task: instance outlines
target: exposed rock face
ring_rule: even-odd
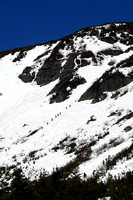
[[[22,74],[19,75],[19,77],[22,81],[23,79],[23,82],[28,83],[26,82],[31,82],[35,77],[35,72],[31,72],[32,68],[31,67],[27,67],[23,70]]]
[[[112,44],[118,41],[118,39],[121,43],[130,45],[133,44],[133,23],[128,23],[127,27],[126,25],[125,27],[125,23],[124,23],[119,26],[118,26],[114,23],[113,23],[109,25],[107,29],[106,28],[102,28],[102,30],[99,36],[99,37],[101,40]],[[119,39],[119,33],[121,37]],[[128,41],[127,39],[128,37]]]
[[[0,134],[0,165],[5,171],[1,173],[0,181],[5,178],[6,171],[8,165],[11,172],[11,178],[14,167],[22,168],[25,174],[36,179],[40,172],[44,167],[49,173],[56,167],[63,167],[69,171],[70,167],[72,171],[79,168],[79,172],[85,173],[89,176],[98,174],[106,179],[110,174],[115,176],[119,173],[123,174],[123,167],[125,173],[131,170],[133,161],[131,162],[133,146],[132,144],[133,132],[133,103],[132,99],[133,87],[133,23],[113,23],[99,26],[85,28],[59,40],[22,48],[6,51],[0,53],[0,78],[1,82],[0,89],[0,125],[1,129]]]
[[[19,61],[26,56],[26,52],[24,51],[20,51],[20,52],[16,58],[14,58],[13,62],[15,62]]]
[[[56,102],[60,102],[66,100],[69,96],[71,92],[70,91],[74,89],[79,85],[85,83],[86,81],[83,77],[79,77],[77,72],[80,67],[88,66],[92,64],[96,66],[102,65],[103,60],[108,56],[115,57],[124,53],[123,49],[116,45],[118,43],[129,45],[133,44],[133,23],[112,23],[107,25],[92,27],[88,27],[71,35],[61,39],[57,44],[50,54],[39,69],[37,73],[34,72],[32,67],[26,67],[23,71],[19,76],[22,81],[27,82],[36,81],[38,85],[44,85],[48,84],[52,81],[59,79],[59,83],[53,88],[49,94],[53,94],[50,101],[51,103]],[[119,72],[119,68],[123,67],[132,66],[132,56],[128,59],[127,59],[121,63],[117,64],[118,71],[114,74],[110,74],[112,73],[115,62],[110,60],[108,63],[108,65],[112,66],[112,69],[103,75],[81,96],[80,100],[92,99],[96,102],[105,98],[106,98],[106,95],[102,93],[116,90],[126,85],[132,81],[132,77],[127,77],[120,73]],[[98,40],[103,42],[109,46],[110,44],[110,48],[106,47],[99,51],[95,52],[95,48],[89,48],[89,42],[92,43],[92,39],[98,44]],[[20,51],[19,55],[12,61],[14,62],[18,61],[27,54],[23,51]],[[36,62],[43,58],[46,53],[45,53],[37,57],[34,62]],[[130,47],[125,50],[128,52],[132,50],[132,47]],[[71,88],[68,92],[66,87],[70,87]],[[88,45],[86,42],[88,39]],[[72,78],[76,76],[78,78]]]
[[[132,67],[133,65],[133,55],[131,56],[127,59],[124,60],[119,63],[118,62],[117,68],[119,68]]]
[[[78,85],[83,84],[86,82],[85,79],[78,76],[73,77],[73,78],[71,81],[72,75],[71,73],[67,73],[67,75],[62,77],[60,80],[60,82],[53,88],[49,94],[53,94],[53,95],[50,100],[50,103],[57,102],[61,102],[67,99],[71,93],[71,91],[77,87]]]
[[[115,91],[123,87],[124,86],[128,85],[129,83],[133,81],[133,77],[132,75],[128,77],[124,76],[123,74],[118,71],[117,71],[114,73],[112,73],[112,68],[111,70],[105,73],[100,79],[95,82],[94,83],[85,93],[81,96],[80,101],[89,99],[93,99],[92,103],[98,102],[105,99],[107,96],[105,92],[110,92]]]
[[[124,52],[121,50],[117,50],[108,49],[104,50],[98,53],[101,54],[108,56],[106,55],[116,56],[122,54]]]
[[[42,86],[48,84],[53,81],[59,79],[58,83],[51,91],[48,95],[53,95],[50,101],[51,103],[55,102],[59,102],[63,101],[67,99],[71,93],[71,91],[80,85],[86,83],[86,79],[77,74],[79,68],[91,65],[97,66],[101,66],[105,58],[109,56],[113,58],[133,50],[132,43],[133,45],[133,23],[114,23],[93,27],[88,27],[79,31],[78,31],[71,35],[63,38],[57,42],[57,44],[52,50],[49,55],[49,50],[40,55],[34,60],[36,66],[29,66],[25,68],[19,76],[22,81],[26,83],[36,81],[37,84]],[[132,72],[128,77],[119,72],[120,68],[128,67],[132,67],[133,63],[133,56],[129,56],[131,57],[116,64],[117,72],[112,73],[114,68],[115,62],[113,59],[108,62],[108,65],[113,67],[106,72],[94,83],[90,87],[81,97],[79,101],[83,100],[92,99],[94,103],[107,97],[106,92],[115,91],[131,82],[132,80]],[[14,54],[19,51],[18,55],[13,59],[13,62],[18,62],[25,57],[28,51],[34,49],[35,45],[34,46],[24,47],[9,51],[1,52],[0,57],[1,57],[9,53]],[[94,50],[99,45],[99,41],[104,42],[105,47],[98,50]],[[123,45],[127,45],[127,49],[123,50],[118,43]],[[49,49],[55,41],[47,42]],[[41,67],[37,67],[39,62],[42,62]],[[35,71],[33,68],[39,68]],[[45,60],[42,59],[47,56]],[[93,44],[97,43],[97,46]],[[69,91],[67,89],[69,86]]]
[[[93,99],[92,103],[98,102],[105,99],[108,96],[103,92],[110,92],[115,91],[127,85],[131,82],[133,81],[133,75],[132,70],[126,75],[125,75],[118,70],[121,68],[127,67],[129,68],[133,66],[133,56],[130,56],[129,58],[117,64],[115,68],[113,67],[108,71],[103,74],[96,82],[94,82],[92,86],[81,96],[80,101],[89,99]],[[114,73],[113,71],[116,69],[116,70]]]

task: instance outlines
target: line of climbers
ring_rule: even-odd
[[[53,122],[55,120],[53,119],[58,117],[63,113],[59,112],[57,115],[56,114],[54,118],[51,118],[51,122]],[[67,109],[73,106],[70,104],[68,105],[70,106],[66,106],[65,109]],[[50,122],[46,122],[47,126],[49,123]],[[76,103],[76,100],[75,101]]]

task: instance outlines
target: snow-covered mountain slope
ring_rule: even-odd
[[[132,156],[133,146],[133,56],[133,23],[114,23],[104,25],[86,28],[62,39],[57,41],[53,41],[29,47],[20,48],[0,53],[0,135],[0,153],[1,179],[3,179],[8,168],[11,175],[15,167],[19,168],[21,167],[26,176],[35,179],[43,169],[51,173],[54,168],[59,167],[78,169],[81,174],[86,173],[87,177],[98,172],[103,180],[110,175],[120,175],[133,170],[133,160]]]

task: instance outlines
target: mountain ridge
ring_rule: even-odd
[[[133,74],[133,23],[121,22],[123,23],[111,23],[93,27],[93,26],[82,29],[60,39],[44,43],[26,47],[18,48],[12,50],[0,52],[0,65],[1,73],[0,78],[3,83],[0,88],[0,98],[1,120],[0,125],[1,129],[0,134],[0,140],[1,146],[0,151],[1,157],[0,166],[11,169],[8,174],[13,174],[13,167],[22,168],[25,175],[33,179],[40,175],[41,170],[45,169],[51,173],[53,168],[60,167],[73,168],[70,170],[78,169],[81,174],[86,173],[87,176],[91,176],[96,173],[100,173],[100,180],[106,180],[110,175],[115,176],[125,174],[133,169],[132,150],[133,124],[132,106]],[[2,172],[2,177],[4,177],[5,172]]]
[[[79,30],[75,31],[72,33],[68,35],[64,36],[59,39],[58,39],[47,41],[43,43],[37,43],[32,45],[17,47],[10,50],[8,50],[0,51],[0,54],[4,54],[5,55],[4,53],[7,53],[5,52],[9,53],[13,53],[11,52],[15,53],[17,51],[23,50],[27,47],[31,48],[38,45],[41,45],[57,41],[57,40],[61,40],[65,38],[69,37],[77,33],[78,32],[89,28],[102,26],[112,24],[125,24],[123,23],[127,24],[131,24],[132,26],[133,22],[128,22],[125,21],[121,22],[116,22],[104,23],[100,25],[90,26],[84,27],[86,28],[82,28]]]

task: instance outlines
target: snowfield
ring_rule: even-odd
[[[103,55],[103,61],[97,65],[92,62],[78,69],[77,74],[85,79],[86,83],[77,86],[77,88],[73,89],[69,98],[62,102],[50,104],[49,101],[51,96],[49,93],[59,81],[58,79],[43,86],[37,85],[35,80],[29,83],[25,83],[18,77],[27,66],[32,66],[36,74],[41,67],[43,63],[51,54],[54,48],[58,45],[58,41],[54,43],[50,46],[49,44],[37,46],[27,52],[26,56],[19,61],[13,62],[19,53],[17,51],[14,55],[8,54],[0,59],[0,111],[0,165],[5,167],[14,165],[22,168],[26,176],[35,179],[40,173],[44,169],[50,173],[57,167],[61,167],[76,159],[75,152],[94,141],[94,143],[88,147],[91,151],[90,155],[84,150],[85,161],[79,164],[78,169],[82,176],[85,172],[88,177],[97,172],[101,175],[101,179],[104,180],[110,175],[115,176],[122,175],[127,172],[133,170],[132,150],[128,154],[128,158],[124,156],[116,160],[116,162],[111,168],[107,168],[106,163],[108,159],[112,160],[117,155],[125,150],[130,148],[133,143],[133,117],[130,116],[133,111],[133,82],[132,82],[118,90],[120,94],[116,99],[111,97],[115,92],[106,92],[108,98],[93,104],[92,100],[78,101],[85,91],[108,70],[113,66],[107,64],[112,60],[115,60],[114,71],[117,64],[133,55],[133,50],[125,52],[129,47],[133,47],[133,45],[122,44],[118,42],[111,44],[101,41],[95,36],[84,36],[86,37],[74,36],[74,47],[75,51],[80,51],[85,45],[86,51],[91,50],[95,56],[98,52],[109,48],[120,49],[126,53],[115,56],[109,55]],[[71,53],[72,49],[66,48],[59,50],[66,60]],[[128,73],[133,71],[133,65],[132,67],[122,68],[119,71],[128,77]],[[47,55],[40,58],[40,62],[34,61],[38,56],[43,54],[48,51]],[[85,60],[91,61],[91,57]],[[80,61],[80,53],[78,59]],[[72,149],[71,143],[74,145]]]

